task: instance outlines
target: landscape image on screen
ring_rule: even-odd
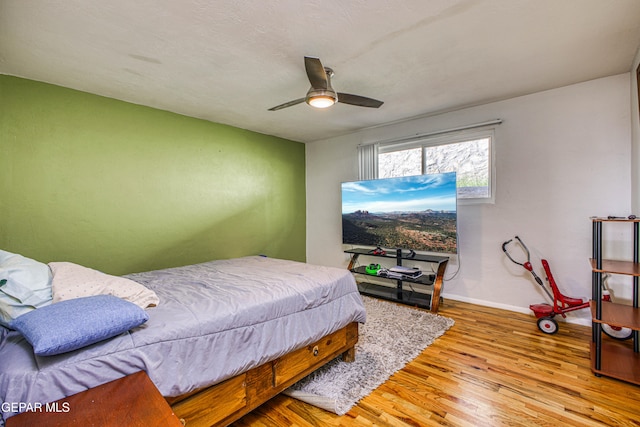
[[[446,253],[457,253],[457,229],[456,172],[446,173],[342,183],[342,231],[344,244],[375,246],[386,248],[400,248],[419,251]]]

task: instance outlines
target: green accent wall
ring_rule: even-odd
[[[300,143],[48,84],[0,74],[0,249],[25,255],[43,262],[70,261],[112,274],[122,274],[227,258],[258,254],[300,261],[305,261],[305,145]]]

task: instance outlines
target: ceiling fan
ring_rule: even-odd
[[[319,58],[305,56],[305,67],[307,76],[311,84],[311,87],[304,98],[301,98],[270,108],[269,111],[275,111],[305,102],[310,105],[317,108],[326,108],[331,106],[338,102],[357,106],[373,108],[379,108],[383,103],[382,101],[362,96],[339,92],[335,92],[331,85],[331,79],[334,74],[333,69],[323,66]]]

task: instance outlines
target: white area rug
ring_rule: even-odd
[[[284,394],[340,415],[347,413],[357,402],[383,383],[393,374],[415,358],[438,337],[444,334],[455,322],[451,319],[409,307],[363,296],[363,300],[367,311],[367,320],[365,324],[361,324],[359,330],[359,340],[356,346],[356,360],[351,363],[344,363],[339,357],[286,390]]]

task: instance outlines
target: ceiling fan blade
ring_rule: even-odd
[[[300,99],[293,100],[268,109],[270,111],[274,111],[282,109],[299,104],[305,101],[305,98],[298,98]]]
[[[305,56],[305,67],[307,75],[312,87],[315,89],[327,89],[328,83],[327,75],[323,66],[319,58]]]
[[[374,99],[357,95],[350,94],[344,93],[338,93],[338,102],[357,106],[374,108],[378,108],[385,102]]]

